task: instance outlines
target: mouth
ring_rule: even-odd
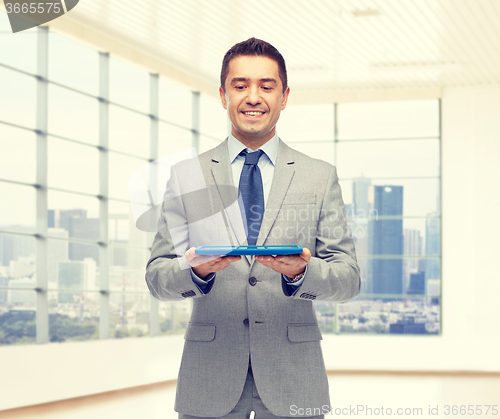
[[[243,114],[247,116],[254,117],[258,117],[263,115],[266,113],[263,111],[242,111]]]

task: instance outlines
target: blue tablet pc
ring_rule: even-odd
[[[298,254],[302,253],[303,249],[301,246],[295,245],[272,245],[270,246],[200,246],[195,249],[195,254],[208,255],[231,256],[238,255],[281,255]]]

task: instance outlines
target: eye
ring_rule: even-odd
[[[263,86],[263,88],[262,86],[263,90],[267,91],[271,91],[272,89],[272,87],[268,86]]]
[[[246,87],[242,85],[238,85],[234,87],[236,88],[234,89],[238,90],[242,90]]]

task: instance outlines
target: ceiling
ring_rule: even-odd
[[[251,2],[239,0],[82,0],[69,14],[51,22],[50,26],[91,44],[99,49],[119,55],[151,70],[174,78],[192,88],[216,95],[222,56],[233,44],[253,36],[266,40],[278,48],[286,60],[292,92],[299,103],[382,99],[439,97],[443,87],[500,84],[500,0],[255,0]]]

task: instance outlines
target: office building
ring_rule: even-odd
[[[426,264],[425,269],[427,279],[441,279],[440,264],[440,219],[436,213],[431,213],[426,220],[426,242],[425,246]]]
[[[386,294],[397,295],[403,293],[403,273],[402,269],[403,241],[403,220],[399,218],[403,216],[403,186],[382,185],[373,187],[374,201],[374,209],[377,214],[377,219],[370,220],[370,228],[369,251],[374,258],[370,260],[369,281],[373,294]]]

